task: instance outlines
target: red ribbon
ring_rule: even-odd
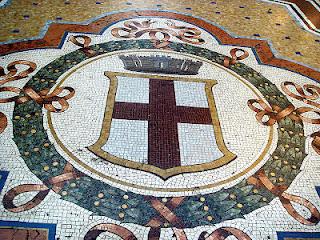
[[[302,87],[299,85],[292,82],[286,81],[281,84],[282,89],[285,93],[291,97],[318,108],[320,108],[320,103],[317,103],[311,100],[316,100],[320,98],[320,87],[314,85],[308,84],[303,85],[303,87]],[[288,86],[293,86],[299,95],[296,94],[289,90]],[[304,92],[306,91],[309,95],[308,95]]]
[[[5,130],[8,124],[8,122],[7,118],[4,113],[0,112],[0,134]]]
[[[70,87],[60,87],[56,89],[50,94],[48,89],[43,90],[37,93],[31,87],[26,87],[22,89],[15,87],[0,87],[0,92],[11,92],[19,94],[20,92],[24,92],[25,96],[21,97],[17,96],[6,98],[0,99],[0,103],[16,102],[17,104],[21,104],[33,100],[40,105],[43,105],[45,109],[51,112],[62,112],[68,109],[69,105],[67,100],[73,97],[75,93],[74,89]],[[62,108],[58,108],[53,105],[53,102],[58,102]],[[69,93],[63,96],[57,96],[65,90]]]
[[[248,57],[249,55],[249,53],[245,50],[238,48],[234,48],[230,50],[230,52],[231,58],[227,56],[225,56],[223,64],[226,67],[230,67],[228,66],[236,64],[238,60],[242,60]],[[237,52],[239,52],[243,53],[242,55],[238,56],[237,57]]]
[[[6,86],[4,87],[0,87],[0,92],[10,92],[18,94],[12,97],[4,98],[0,98],[0,103],[5,103],[14,102],[18,104],[24,103],[28,101],[33,100],[37,103],[44,106],[44,108],[51,112],[62,112],[68,109],[69,105],[67,100],[74,96],[75,92],[73,88],[69,87],[62,87],[58,88],[51,93],[49,93],[49,89],[46,89],[39,92],[34,91],[31,87],[25,87],[21,89],[17,87]],[[7,67],[7,73],[5,73],[4,68],[0,66],[0,77],[2,78],[0,81],[0,86],[5,85],[3,84],[25,78],[37,68],[35,63],[23,60],[19,60],[10,63]],[[6,116],[0,111],[0,134],[4,131],[7,126],[8,121]],[[27,69],[20,72],[18,72],[17,65],[21,65],[29,67]],[[61,108],[58,108],[53,105],[53,102],[56,102],[60,104]],[[57,96],[65,91],[69,92],[63,96]],[[18,95],[23,92],[25,96],[19,97]]]
[[[133,233],[131,231],[124,227],[119,225],[109,223],[109,224],[103,223],[105,224],[99,224],[90,229],[86,235],[85,234],[84,240],[96,240],[99,235],[104,232],[109,232],[114,234],[121,238],[123,240],[137,240],[137,239]]]
[[[239,240],[251,240],[251,239],[247,234],[240,230],[236,228],[230,227],[222,227],[215,230],[210,234],[209,234],[206,232],[202,232],[199,237],[199,240],[224,240],[230,236],[233,236]],[[181,229],[173,228],[174,233],[177,240],[187,240],[186,234],[185,233],[183,229]]]
[[[320,124],[320,118],[316,119],[312,119],[307,117],[302,116],[301,114],[309,112],[312,112],[320,116],[320,103],[315,102],[314,100],[318,100],[320,97],[320,87],[314,85],[308,84],[303,85],[303,88],[299,85],[292,82],[286,81],[281,84],[282,89],[285,93],[291,97],[317,108],[318,109],[315,109],[311,107],[303,107],[299,108],[300,118],[305,122],[307,122],[313,124]],[[310,135],[313,139],[312,143],[311,144],[314,150],[320,155],[320,131],[314,133]],[[289,86],[295,87],[294,88],[298,94],[292,92],[288,87]]]
[[[283,185],[279,186],[275,186],[269,179],[265,174],[264,170],[259,170],[255,175],[248,178],[248,183],[256,186],[257,187],[264,187],[272,193],[278,197],[284,207],[291,216],[301,223],[307,225],[316,225],[320,220],[320,214],[316,207],[312,203],[305,199],[299,196],[294,195],[284,192],[288,187]],[[294,208],[291,202],[294,202],[298,204],[307,208],[311,212],[311,217],[306,218],[299,214]]]
[[[5,84],[5,83],[25,78],[26,77],[36,69],[36,64],[32,62],[23,60],[19,60],[17,61],[11,62],[7,67],[7,73],[5,73],[4,68],[0,66],[0,78],[2,78],[0,81],[0,86]],[[5,130],[8,124],[8,121],[6,116],[1,111],[0,114],[0,134]],[[17,65],[21,65],[29,67],[28,68],[18,73]],[[18,88],[9,87],[3,88],[5,87],[1,87],[2,91],[6,91],[2,89],[5,89],[12,88],[13,92],[21,92],[17,90]],[[4,99],[0,99],[0,103],[7,102],[2,100]],[[12,98],[8,98],[6,99],[10,99]]]
[[[278,121],[279,121],[287,116],[296,121],[300,121],[300,117],[297,113],[297,111],[293,105],[290,105],[284,109],[282,109],[278,106],[274,105],[270,108],[267,103],[266,104],[263,100],[249,99],[247,103],[250,109],[256,112],[256,117],[257,121],[264,125],[268,126],[272,126],[273,125]],[[258,107],[255,106],[258,104]],[[293,113],[295,112],[296,114]]]
[[[77,35],[75,36],[70,36],[68,40],[74,44],[80,47],[81,47],[81,51],[87,55],[88,57],[92,57],[96,55],[97,53],[97,52],[89,48],[89,46],[91,42],[91,38],[87,36],[83,35]],[[82,42],[78,41],[80,40],[84,41]]]
[[[318,154],[320,155],[320,131],[316,132],[310,135],[313,139],[311,144],[313,148],[317,153]]]
[[[8,82],[16,80],[25,78],[26,77],[36,69],[36,64],[32,62],[24,60],[17,60],[19,61],[14,61],[9,64],[8,63],[7,69],[8,73],[6,74],[3,67],[0,66],[0,78],[4,78],[1,80],[0,81],[0,86]],[[25,70],[18,73],[17,65],[22,65],[27,66],[29,67]]]
[[[4,208],[12,212],[20,212],[32,209],[41,203],[45,198],[48,194],[50,190],[45,184],[22,184],[11,189],[4,195],[3,202]],[[83,173],[78,172],[74,170],[73,166],[69,163],[67,163],[62,174],[51,178],[47,182],[53,185],[52,190],[58,193],[62,188],[65,182],[83,176]],[[14,199],[19,195],[23,193],[30,192],[34,192],[36,191],[38,192],[32,199],[25,203],[18,206],[14,204]]]
[[[104,224],[99,224],[90,229],[85,236],[83,240],[96,240],[101,233],[105,232],[109,232],[114,234],[118,236],[123,240],[138,240],[135,236],[131,231],[124,227],[119,225],[114,224],[110,224],[102,223]],[[208,232],[204,232],[200,235],[199,240],[223,240],[230,236],[234,236],[239,240],[251,240],[251,238],[245,233],[238,229],[231,227],[222,227],[212,232],[209,236],[205,237]],[[160,228],[155,229],[151,227],[148,236],[148,240],[159,240],[160,234]],[[188,240],[188,239],[183,229],[173,228],[173,231],[177,240]]]
[[[163,219],[176,226],[183,227],[183,223],[182,223],[181,219],[178,218],[174,212],[174,209],[178,207],[183,201],[186,197],[175,197],[173,198],[165,204],[164,204],[156,198],[154,197],[145,197],[147,198],[145,199],[150,201],[151,205],[160,215],[160,216],[153,217],[147,224],[147,226],[149,226],[153,228],[159,228],[163,223]]]

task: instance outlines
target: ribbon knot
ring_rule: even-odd
[[[96,55],[98,53],[90,48],[89,46],[91,42],[91,38],[87,36],[83,35],[77,35],[75,36],[70,36],[68,40],[74,44],[82,48],[80,50],[89,57],[92,57]],[[80,42],[79,39],[82,39],[83,41],[84,42]]]
[[[231,57],[225,56],[223,64],[226,67],[230,67],[228,66],[232,65],[236,64],[238,60],[242,60],[248,57],[249,55],[249,53],[245,50],[238,48],[234,48],[230,50],[230,53]],[[237,52],[241,52],[243,54],[239,56],[237,56]]]
[[[303,85],[303,88],[299,85],[292,82],[286,81],[281,84],[282,89],[285,93],[291,97],[303,102],[313,107],[302,107],[297,110],[299,110],[298,114],[300,114],[300,117],[302,121],[313,124],[320,124],[320,118],[316,119],[302,116],[301,114],[307,113],[308,112],[312,112],[319,116],[320,116],[320,103],[313,101],[320,98],[320,87],[314,85],[308,84]],[[314,150],[320,155],[320,131],[317,131],[310,135],[313,139],[312,143],[311,144]],[[296,91],[296,93],[292,92],[288,87],[289,86],[293,87]]]
[[[21,104],[33,100],[40,105],[43,105],[45,109],[51,112],[62,112],[68,109],[69,105],[67,100],[73,97],[75,93],[74,89],[70,87],[60,87],[56,89],[51,93],[49,93],[49,89],[42,90],[39,92],[34,91],[31,87],[25,87],[22,89],[15,87],[0,87],[0,92],[11,92],[19,94],[22,92],[26,95],[21,97],[17,96],[0,99],[0,103],[16,102],[17,104]],[[58,108],[53,105],[53,102],[56,102],[60,104],[61,108]],[[65,90],[69,92],[63,96],[57,96]]]
[[[36,69],[36,64],[32,62],[24,60],[17,60],[19,61],[14,61],[10,63],[7,65],[7,69],[8,73],[5,73],[4,68],[0,66],[0,78],[2,78],[2,80],[0,80],[0,85],[2,85],[8,82],[16,80],[25,78],[26,77]],[[18,73],[17,65],[23,65],[28,67],[27,69],[22,71]]]
[[[256,112],[256,119],[262,124],[267,126],[271,126],[275,124],[278,120],[279,121],[287,116],[296,121],[300,121],[300,117],[297,113],[295,108],[293,105],[289,105],[289,106],[283,109],[278,106],[274,105],[273,104],[270,108],[263,100],[252,99],[248,100],[248,104],[249,108],[255,112]],[[260,105],[258,106],[260,107],[255,107],[256,104]],[[264,118],[267,117],[267,119]]]
[[[32,100],[39,104],[44,106],[44,108],[51,112],[62,112],[68,109],[69,105],[67,100],[73,97],[75,93],[74,89],[70,87],[60,87],[56,89],[51,93],[49,93],[50,89],[45,89],[37,92],[30,87],[24,87],[23,89],[16,87],[8,86],[0,87],[0,93],[3,92],[7,92],[16,93],[17,95],[12,97],[0,98],[0,103],[5,103],[14,102],[18,104],[21,104],[26,102]],[[0,86],[4,85],[6,83],[24,78],[34,71],[37,67],[35,63],[23,60],[20,60],[9,63],[7,67],[7,73],[5,73],[4,68],[0,66]],[[6,116],[0,111],[0,134],[6,129],[8,121]],[[17,65],[23,65],[28,67],[27,69],[22,71],[18,72]],[[69,92],[63,96],[59,96],[63,91]],[[54,106],[54,101],[60,105],[60,108]],[[18,95],[24,92],[24,96],[20,96]]]
[[[279,186],[275,186],[265,174],[264,170],[259,170],[255,175],[248,178],[247,183],[254,185],[259,188],[260,187],[264,187],[272,193],[279,198],[283,206],[291,216],[301,223],[307,225],[316,225],[320,220],[320,214],[316,207],[312,203],[305,199],[299,196],[294,195],[284,192],[287,190],[287,186],[283,185]],[[311,212],[311,217],[306,218],[299,214],[294,208],[291,202],[294,202],[298,204],[307,208]]]
[[[44,184],[23,184],[12,188],[4,195],[3,202],[4,208],[12,212],[20,212],[32,209],[41,203],[45,198],[48,194],[51,189]],[[79,172],[69,163],[67,163],[64,168],[64,170],[62,174],[51,178],[46,181],[47,184],[52,184],[52,190],[57,193],[63,188],[65,182],[75,179],[85,175],[83,173]],[[14,204],[14,199],[19,195],[28,192],[38,192],[33,198],[25,203],[18,206]]]
[[[7,67],[7,72],[6,74],[4,68],[0,66],[0,86],[4,85],[5,83],[25,78],[26,77],[36,69],[36,64],[32,62],[24,60],[17,60],[19,61],[14,61],[8,64]],[[5,130],[8,124],[8,121],[6,116],[4,113],[0,112],[0,134]],[[17,65],[27,66],[27,69],[24,70],[20,72],[18,72]],[[17,90],[19,89],[17,88],[12,87],[9,87],[5,88],[1,88],[0,92],[5,91],[7,91],[4,89],[11,88],[12,88],[14,92],[21,92]],[[8,102],[6,100],[10,102],[14,98],[9,98],[5,99],[0,99],[0,103]]]

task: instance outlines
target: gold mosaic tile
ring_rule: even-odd
[[[213,1],[204,0],[194,1],[189,0],[184,2],[168,0],[134,1],[94,1],[90,0],[78,1],[29,1],[14,1],[7,7],[0,9],[0,20],[1,24],[0,33],[0,41],[34,37],[38,36],[47,21],[56,21],[81,22],[105,13],[113,11],[123,11],[135,9],[155,9],[181,12],[204,18],[217,24],[223,27],[235,35],[250,37],[254,36],[268,39],[272,42],[273,46],[280,55],[311,66],[316,68],[320,68],[320,62],[316,59],[320,53],[319,42],[316,41],[319,37],[303,29],[294,20],[289,14],[287,9],[281,6],[254,0],[238,0],[223,1],[219,0]]]

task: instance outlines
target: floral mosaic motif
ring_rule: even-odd
[[[84,175],[67,163],[50,142],[43,126],[42,106],[33,101],[28,101],[21,104],[16,104],[14,112],[14,140],[25,162],[31,171],[45,183],[38,190],[41,197],[50,189],[60,194],[63,199],[74,203],[93,212],[93,214],[106,216],[124,223],[134,223],[146,226],[150,226],[154,229],[165,227],[186,228],[204,225],[212,225],[229,219],[240,218],[258,208],[265,206],[273,199],[277,197],[284,198],[284,207],[291,210],[290,214],[302,223],[313,225],[319,221],[319,213],[309,201],[305,201],[312,215],[312,219],[303,219],[293,211],[292,201],[304,205],[294,197],[284,192],[299,172],[300,167],[305,156],[305,139],[302,122],[292,120],[289,115],[277,120],[279,137],[276,149],[267,162],[255,176],[232,187],[208,194],[177,198],[163,198],[147,196],[128,191],[124,191],[92,178]],[[134,49],[152,49],[156,48],[153,41],[147,40],[128,40],[126,41],[115,41],[84,47],[57,59],[38,71],[26,85],[38,93],[44,89],[53,87],[59,77],[74,66],[91,57],[86,52],[91,51],[100,54],[119,50]],[[230,69],[241,76],[257,88],[268,101],[268,104],[284,109],[291,105],[287,98],[268,80],[259,73],[242,63],[229,64]],[[167,46],[173,51],[200,56],[223,66],[226,56],[209,50],[185,44],[170,42]],[[9,205],[18,194],[29,191],[27,188],[21,191],[9,191],[3,201],[9,211],[20,207]],[[36,205],[43,199],[35,197],[28,202]],[[224,229],[224,235],[233,230]],[[31,115],[27,122],[25,118],[26,114]],[[39,146],[44,146],[40,151]],[[264,175],[260,175],[263,170]]]

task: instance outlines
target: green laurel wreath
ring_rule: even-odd
[[[122,222],[146,225],[151,218],[158,216],[157,211],[145,200],[145,196],[116,188],[89,176],[85,176],[66,182],[59,193],[62,199],[76,204],[90,211],[94,214],[105,216]],[[186,228],[191,228],[202,225],[212,225],[229,219],[240,218],[253,211],[268,204],[275,196],[269,191],[262,189],[257,189],[245,180],[228,189],[222,189],[213,193],[186,197],[182,203],[173,211],[181,220]],[[14,140],[22,157],[30,170],[49,187],[53,187],[46,181],[52,177],[61,174],[67,161],[62,157],[50,142],[43,123],[42,107],[32,100],[23,104],[15,105],[13,118]],[[281,177],[281,183],[289,186],[298,173],[301,165],[306,155],[305,151],[305,139],[302,122],[294,122],[288,117],[278,122],[278,140],[277,147],[263,167],[266,174],[275,185],[280,184],[279,180]],[[79,49],[55,60],[38,71],[28,82],[26,86],[31,87],[37,91],[53,87],[58,79],[62,74],[81,62],[89,58]],[[287,98],[278,90],[276,86],[256,71],[242,63],[229,66],[231,70],[241,76],[256,87],[269,103],[285,108],[290,104]],[[121,50],[134,49],[155,49],[153,43],[149,40],[129,40],[125,41],[113,41],[88,47],[100,54]],[[176,43],[170,43],[169,47],[174,51],[199,56],[222,65],[225,56],[210,50],[186,44]],[[53,166],[54,162],[59,163],[45,171],[44,166]],[[174,227],[168,223],[165,227]],[[33,148],[40,148],[36,153]],[[99,205],[94,204],[99,200]],[[124,204],[128,208],[123,208]]]

